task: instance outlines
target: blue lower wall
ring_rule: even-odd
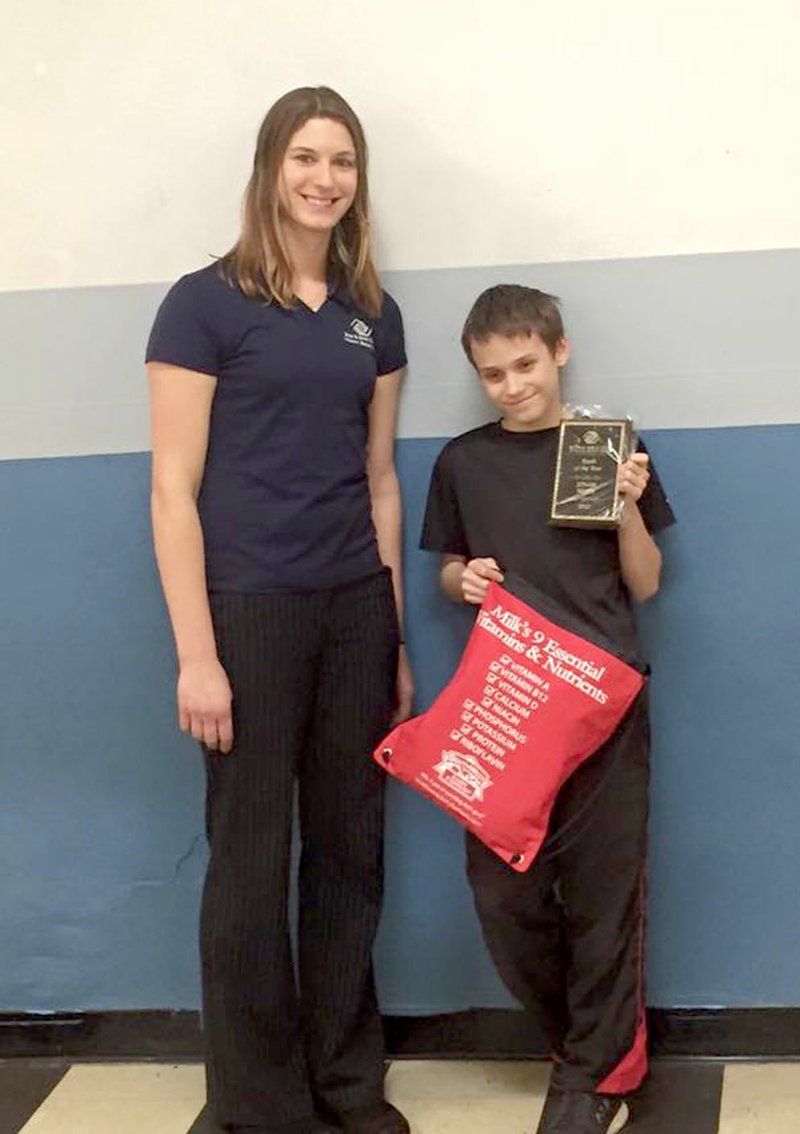
[[[148,457],[140,455],[0,462],[0,627],[0,743],[2,747],[0,1011],[193,1007],[199,999],[194,925],[204,862],[201,767],[193,745],[175,732],[173,651],[153,565],[148,522]],[[652,432],[646,437],[680,521],[663,539],[667,567],[662,595],[644,613],[643,624],[653,663],[654,756],[649,1001],[664,1006],[800,1004],[800,909],[795,896],[800,833],[795,819],[800,782],[795,723],[800,606],[796,586],[800,501],[792,491],[800,426]],[[486,958],[462,873],[462,843],[458,827],[409,792],[392,784],[388,825],[388,896],[377,958],[383,1007],[392,1012],[428,1012],[510,1002]],[[398,456],[407,509],[409,641],[423,707],[450,673],[469,624],[468,612],[446,605],[437,592],[435,558],[415,550],[429,472],[439,440],[401,441]]]

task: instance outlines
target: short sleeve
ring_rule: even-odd
[[[422,549],[463,556],[469,560],[470,554],[449,462],[447,448],[439,455],[433,470],[430,483],[420,544]]]
[[[649,467],[650,477],[647,485],[638,503],[639,509],[646,528],[652,534],[660,531],[674,524],[676,519],[651,457]],[[640,441],[637,451],[648,453],[646,446]]]
[[[376,374],[381,375],[391,373],[405,366],[407,361],[405,349],[404,330],[400,309],[389,293],[383,292],[383,306],[380,316],[374,321],[376,360]]]
[[[215,334],[200,279],[194,274],[182,278],[170,289],[159,308],[147,344],[146,361],[166,363],[215,376],[219,375],[221,358],[219,334]]]

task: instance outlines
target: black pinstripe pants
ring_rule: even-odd
[[[551,823],[555,852],[546,850],[527,872],[519,875],[471,835],[467,837],[467,869],[486,943],[498,970],[511,992],[533,1013],[548,1034],[556,1057],[553,1081],[565,1089],[617,1091],[605,1085],[627,1057],[643,1024],[643,948],[649,769],[649,732],[646,695],[642,694],[611,740],[570,778],[559,793]],[[641,1079],[647,1064],[643,1057],[628,1071],[628,1078]]]
[[[371,954],[381,906],[384,779],[369,757],[388,725],[393,703],[398,637],[390,572],[386,570],[357,582],[325,591],[211,595],[212,614],[220,655],[233,687],[235,743],[230,756],[208,755],[207,811],[210,857],[203,898],[200,933],[209,1102],[219,1124],[255,1125],[266,1130],[302,1130],[318,1103],[336,1112],[382,1098],[383,1038],[374,990]],[[301,843],[296,974],[290,944],[288,902],[294,785],[298,785]]]

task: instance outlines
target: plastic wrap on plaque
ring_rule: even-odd
[[[621,521],[624,503],[617,486],[617,467],[628,458],[635,448],[635,438],[631,418],[609,414],[600,407],[570,406],[560,425],[550,516],[550,522],[557,526],[593,528],[616,528]]]

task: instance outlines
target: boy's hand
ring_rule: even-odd
[[[635,453],[626,461],[619,466],[617,476],[617,485],[619,493],[629,502],[633,504],[637,503],[641,497],[646,487],[650,477],[649,466],[649,455],[642,453]]]
[[[471,560],[465,565],[461,580],[461,591],[464,602],[476,605],[480,605],[484,600],[490,581],[502,582],[504,577],[496,561],[492,558],[476,558]]]

